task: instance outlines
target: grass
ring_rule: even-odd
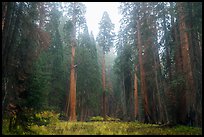
[[[32,124],[28,127],[28,131],[22,130],[24,129],[20,126],[16,126],[18,128],[11,132],[10,133],[8,129],[9,121],[6,119],[4,119],[2,125],[2,134],[7,135],[202,135],[202,128],[199,128],[179,125],[171,128],[167,127],[162,127],[156,124],[146,124],[139,122],[122,122],[118,119],[116,118],[112,118],[107,116],[107,121],[103,121],[103,118],[99,116],[93,117],[90,118],[90,122],[73,122],[61,121],[57,118],[59,118],[59,114],[49,111],[45,111],[40,113],[35,114],[32,118],[33,120]]]
[[[33,131],[32,133],[28,132],[20,132],[20,131],[14,134],[27,134],[46,135],[202,135],[202,128],[198,128],[185,126],[178,126],[171,128],[163,128],[158,125],[154,124],[145,124],[137,122],[101,122],[103,121],[97,122],[71,122],[60,121],[53,123],[46,125],[48,126],[42,125],[43,126],[33,125],[29,128]],[[2,130],[3,134],[13,134],[11,133],[10,133],[4,129]],[[2,127],[7,127],[3,125]]]

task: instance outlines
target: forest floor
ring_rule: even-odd
[[[58,122],[46,125],[39,126],[37,125],[32,125],[29,129],[33,132],[25,132],[19,127],[19,131],[11,133],[12,132],[8,132],[8,124],[6,125],[2,125],[2,134],[7,135],[12,134],[31,135],[29,134],[36,135],[202,135],[202,128],[191,127],[187,126],[183,126],[179,125],[171,128],[167,127],[162,127],[158,125],[154,124],[145,124],[138,122],[112,122],[114,121],[106,122],[72,122],[58,121]]]

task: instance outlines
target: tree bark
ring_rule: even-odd
[[[137,120],[139,116],[138,109],[138,92],[137,79],[136,70],[137,72],[137,67],[135,64],[135,68],[134,79],[134,116]]]
[[[137,38],[138,42],[139,56],[140,71],[141,81],[141,92],[143,100],[144,108],[145,118],[145,122],[149,122],[150,121],[149,114],[148,101],[147,97],[147,93],[145,79],[145,73],[143,64],[142,55],[142,46],[141,41],[140,26],[140,21],[138,21],[137,24]]]
[[[76,40],[76,16],[74,12],[72,19],[73,23],[72,43],[70,44],[72,44],[72,48],[71,51],[72,49],[71,62],[70,78],[70,116],[69,120],[71,121],[75,121],[77,120],[76,117],[76,80],[75,69],[74,60],[75,56]],[[75,11],[75,6],[76,6],[74,2],[74,9]]]
[[[105,54],[103,51],[103,55],[102,68],[102,76],[103,90],[103,107],[102,114],[105,121],[106,119],[106,95],[105,94],[106,90],[106,86],[105,83],[106,85],[105,80]]]
[[[188,30],[189,46],[189,53],[191,61],[192,73],[194,80],[194,82],[195,92],[192,93],[194,97],[192,100],[192,104],[194,104],[195,105],[191,107],[192,109],[190,112],[192,113],[190,114],[189,114],[191,121],[191,126],[201,126],[202,120],[201,116],[202,114],[202,91],[201,92],[202,86],[202,80],[201,75],[199,76],[197,75],[202,74],[202,62],[202,49],[200,44],[202,43],[202,39],[200,38],[199,37],[199,31],[203,29],[201,28],[199,28],[198,24],[200,24],[202,22],[186,21],[187,28],[191,30],[189,32]],[[201,16],[197,16],[196,13],[195,8],[197,9],[199,3],[189,2],[186,8],[188,9],[187,16],[188,17],[187,20],[191,19],[194,20],[202,18]],[[194,112],[194,115],[191,114],[193,114]]]
[[[76,85],[75,72],[74,63],[75,51],[75,47],[72,46],[72,50],[71,65],[70,80],[70,119],[69,117],[70,121],[76,121]]]
[[[181,51],[183,67],[183,72],[185,80],[185,93],[184,97],[186,98],[184,103],[186,107],[186,111],[185,109],[181,117],[182,122],[184,122],[185,124],[186,117],[192,110],[192,108],[194,112],[195,92],[194,81],[192,71],[190,53],[190,49],[189,49],[191,46],[189,40],[189,32],[187,31],[186,16],[186,12],[185,3],[181,2],[179,2],[178,4],[177,2],[178,10],[179,22],[180,40]]]

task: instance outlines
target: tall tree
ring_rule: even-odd
[[[69,120],[72,121],[76,121],[76,83],[75,70],[75,66],[74,62],[75,54],[76,42],[76,16],[74,11],[73,11],[74,15],[73,13],[72,19],[73,27],[71,36],[72,36],[71,42],[72,50],[71,60],[70,75],[70,116]],[[75,10],[76,7],[76,3],[73,3],[73,10]]]
[[[145,116],[145,120],[146,122],[150,120],[149,113],[148,102],[147,97],[147,93],[145,79],[145,73],[143,63],[142,55],[144,55],[144,53],[142,53],[142,45],[141,40],[140,25],[140,21],[138,21],[138,23],[136,24],[138,24],[137,28],[138,28],[137,34],[138,44],[139,56],[140,72],[141,78],[140,76],[141,82],[141,91],[143,98],[144,108]]]
[[[202,38],[201,40],[202,34],[202,9],[201,3],[195,2],[190,2],[189,4],[188,2],[186,8],[187,12],[187,16],[186,20],[187,28],[189,28],[189,43],[190,41],[189,53],[191,60],[191,64],[193,76],[194,84],[195,88],[195,92],[193,93],[192,91],[192,94],[195,94],[191,97],[195,96],[193,100],[192,98],[192,103],[191,105],[193,106],[191,110],[189,115],[190,117],[190,122],[192,126],[196,125],[197,126],[202,126],[202,107],[201,103],[202,99],[202,82],[201,75],[198,74],[202,74],[202,52],[201,54],[202,49],[201,44],[202,46]]]
[[[86,23],[85,23],[81,29],[81,32],[79,36],[78,42],[79,44],[76,49],[78,51],[76,54],[77,74],[77,113],[80,118],[81,121],[88,120],[86,119],[90,116],[96,115],[99,115],[99,103],[101,91],[101,77],[99,71],[98,60],[96,48],[96,44],[93,35],[89,35],[88,30]]]
[[[184,112],[181,113],[184,114],[180,117],[184,119],[181,119],[182,122],[185,122],[185,119],[190,112],[191,111],[195,112],[195,105],[194,107],[195,97],[195,90],[193,74],[192,70],[190,54],[190,49],[191,45],[189,37],[189,33],[186,31],[188,26],[186,22],[187,15],[186,14],[186,4],[188,3],[179,2],[181,3],[177,3],[178,13],[179,24],[180,38],[181,53],[182,59],[183,73],[185,80],[185,91],[184,95],[183,95],[185,99],[183,100],[184,102]]]
[[[101,52],[103,52],[102,63],[102,74],[103,96],[103,110],[102,114],[105,119],[106,117],[106,109],[105,102],[106,104],[105,95],[106,90],[105,79],[106,81],[105,76],[105,54],[110,51],[110,47],[113,46],[113,41],[114,35],[115,35],[113,31],[114,29],[114,25],[111,21],[107,12],[105,11],[103,14],[102,18],[99,24],[100,25],[99,29],[99,33],[97,37],[97,41],[99,46],[101,46],[103,51]]]
[[[18,107],[18,109],[16,113],[15,128],[17,124],[23,125],[27,119],[21,119],[21,116],[25,114],[23,113],[26,108],[28,104],[28,96],[30,91],[28,86],[29,82],[29,78],[31,77],[34,63],[41,52],[43,50],[49,47],[49,35],[37,25],[39,14],[37,7],[37,3],[21,2],[10,2],[12,3],[7,3],[6,7],[6,17],[4,22],[3,31],[4,36],[2,43],[2,52],[3,50],[2,57],[3,67],[2,71],[3,77],[3,83],[4,87],[3,90],[4,96],[3,107],[11,105]],[[15,117],[14,115],[10,115],[12,121],[12,117]]]
[[[51,39],[51,44],[48,51],[51,66],[50,68],[51,74],[51,79],[50,83],[51,83],[50,87],[50,91],[48,95],[49,102],[48,102],[50,107],[57,111],[61,110],[63,105],[63,96],[64,88],[62,87],[65,87],[63,82],[64,80],[62,76],[63,76],[63,52],[62,41],[60,36],[59,29],[60,22],[59,20],[62,14],[57,8],[60,6],[55,3],[55,4],[50,3],[52,4],[48,5],[51,7],[51,11],[49,13],[50,17],[50,21],[49,22],[46,26],[46,31],[50,33]],[[52,96],[58,96],[58,98],[54,97]],[[53,8],[52,6],[53,4]]]
[[[72,53],[71,58],[70,75],[70,87],[69,98],[67,98],[67,103],[69,99],[70,105],[67,106],[70,107],[70,113],[69,117],[70,121],[75,121],[77,120],[76,113],[76,75],[75,71],[76,67],[75,60],[75,51],[77,44],[76,38],[77,28],[79,28],[81,24],[85,22],[85,18],[84,16],[86,11],[85,6],[84,4],[75,2],[71,2],[70,4],[69,2],[67,9],[68,7],[68,11],[67,13],[69,18],[72,22],[70,23],[72,24],[71,27],[71,49]]]

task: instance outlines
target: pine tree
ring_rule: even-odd
[[[110,51],[110,47],[113,46],[113,38],[115,34],[112,32],[114,28],[114,24],[112,24],[112,23],[107,12],[105,12],[104,11],[103,16],[99,24],[100,25],[99,30],[100,28],[97,38],[98,45],[102,47],[103,56],[102,59],[103,59],[102,64],[102,74],[103,90],[103,112],[102,114],[105,119],[106,117],[106,105],[105,107],[106,102],[105,98],[106,86],[105,79],[106,81],[105,76],[105,54]]]

